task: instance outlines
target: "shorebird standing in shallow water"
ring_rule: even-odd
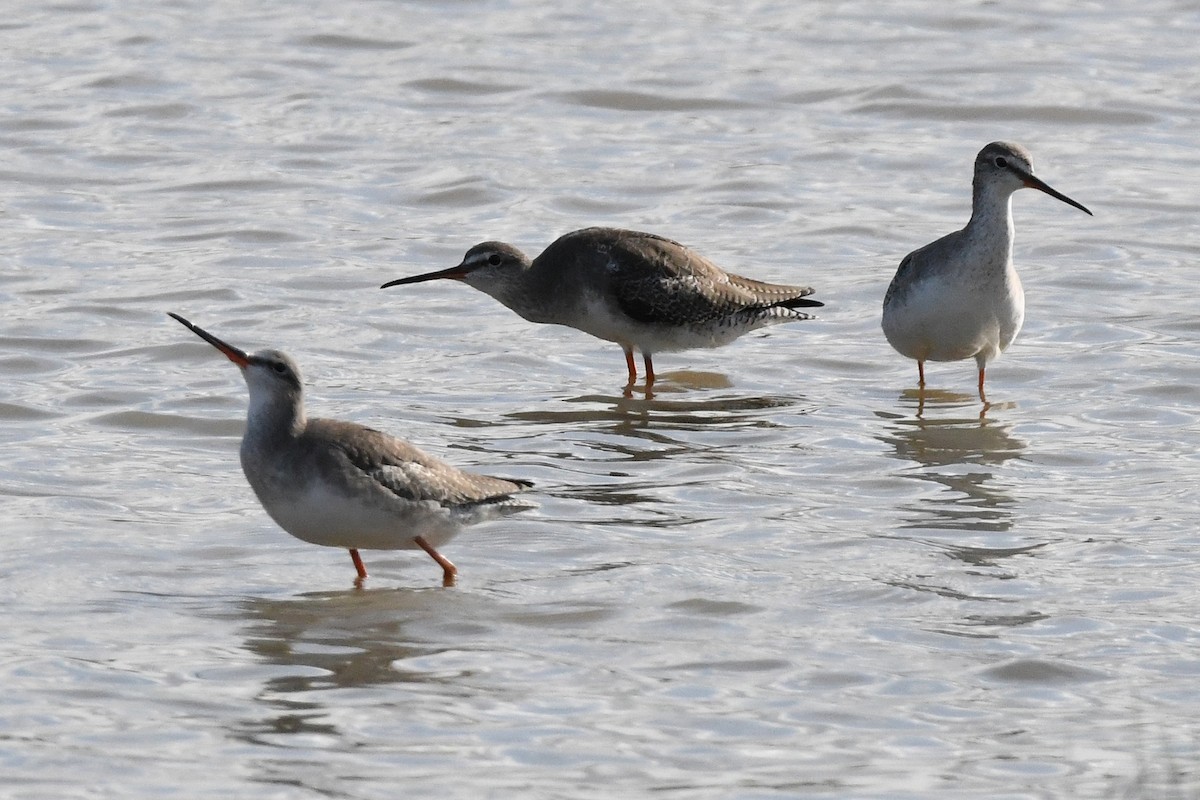
[[[919,387],[925,387],[925,361],[952,361],[974,357],[978,367],[978,388],[980,399],[987,404],[984,388],[986,366],[1014,341],[1024,319],[1024,291],[1012,260],[1014,232],[1010,197],[1021,188],[1035,188],[1089,214],[1093,212],[1034,176],[1030,152],[1018,144],[994,141],[979,152],[974,165],[972,216],[965,227],[910,253],[902,260],[883,301],[882,327],[888,341],[899,353],[918,361]]]
[[[501,479],[468,473],[429,456],[404,441],[353,422],[306,418],[300,371],[294,360],[282,352],[267,349],[251,355],[226,343],[173,312],[169,315],[211,344],[242,370],[250,395],[247,424],[239,452],[244,474],[268,514],[289,534],[312,544],[348,548],[358,574],[356,585],[368,577],[358,549],[424,549],[443,569],[443,585],[452,586],[458,569],[436,549],[466,525],[533,507],[532,503],[513,496],[533,485],[526,481]]]
[[[391,281],[380,288],[439,279],[460,280],[488,294],[529,321],[567,326],[621,345],[626,356],[629,389],[637,379],[633,350],[643,354],[647,389],[656,381],[651,358],[654,353],[724,345],[748,332],[772,324],[813,318],[799,309],[824,305],[809,298],[813,288],[770,284],[728,273],[689,248],[658,235],[596,226],[561,236],[532,261],[514,246],[490,240],[470,248],[459,266]]]

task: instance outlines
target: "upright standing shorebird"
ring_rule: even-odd
[[[883,301],[882,328],[890,344],[903,355],[918,361],[919,387],[925,386],[924,365],[926,361],[952,361],[974,357],[978,367],[978,388],[980,399],[986,404],[984,386],[986,366],[1012,343],[1022,326],[1024,315],[1024,292],[1012,260],[1014,231],[1011,208],[1012,193],[1023,188],[1036,188],[1091,215],[1091,211],[1034,176],[1031,155],[1024,147],[1013,143],[993,142],[979,151],[974,166],[972,215],[966,226],[910,253],[902,260]]]
[[[177,314],[168,314],[215,347],[242,370],[250,395],[246,429],[239,452],[244,474],[268,514],[288,533],[308,543],[348,548],[361,585],[367,574],[358,549],[423,549],[443,568],[443,585],[452,586],[458,569],[435,548],[455,535],[462,526],[533,507],[531,502],[513,496],[533,485],[526,481],[501,479],[468,473],[427,455],[404,441],[353,422],[306,418],[300,370],[290,356],[272,349],[249,354],[220,340]]]
[[[653,353],[724,345],[750,331],[776,323],[813,318],[797,309],[824,305],[809,298],[813,288],[770,284],[728,273],[694,251],[674,241],[653,234],[595,226],[563,235],[532,261],[516,247],[493,240],[472,246],[456,267],[387,282],[381,288],[439,279],[458,279],[491,296],[529,321],[564,325],[621,345],[626,357],[629,388],[637,379],[633,350],[643,353],[648,389],[654,382]]]

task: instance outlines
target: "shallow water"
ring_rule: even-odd
[[[8,630],[0,649],[0,795],[16,797],[590,797],[1185,798],[1200,797],[1198,521],[1200,358],[1194,284],[1200,17],[1193,3],[1041,4],[1035,13],[992,4],[751,3],[737,6],[611,3],[583,10],[520,2],[260,4],[221,2],[16,4],[3,25],[9,77],[0,87],[0,232],[8,262],[0,272],[0,495],[7,520],[0,589]],[[385,428],[461,466],[535,480],[538,510],[469,530],[443,549],[460,567],[459,585],[443,591],[436,566],[419,552],[370,553],[367,589],[355,592],[347,554],[291,540],[259,508],[236,463],[246,387],[224,359],[165,316],[175,310],[241,347],[287,349],[305,368],[311,411]],[[661,355],[656,393],[624,397],[620,349],[569,330],[528,324],[485,296],[457,283],[377,289],[386,280],[455,264],[471,243],[499,237],[535,253],[559,234],[594,223],[652,230],[682,240],[735,272],[818,287],[822,318],[751,335],[724,349]],[[1028,319],[1014,347],[988,370],[991,407],[981,414],[970,363],[931,365],[923,404],[913,368],[882,340],[878,304],[900,257],[966,220],[973,154],[1002,137],[1028,145],[1045,180],[1094,210],[1095,219],[1033,191],[1014,198]]]

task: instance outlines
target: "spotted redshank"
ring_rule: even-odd
[[[308,543],[348,548],[357,572],[359,586],[367,574],[358,549],[423,549],[443,568],[443,585],[452,586],[458,569],[436,549],[455,535],[462,526],[533,507],[532,502],[513,496],[533,485],[526,481],[495,478],[465,472],[426,454],[404,441],[352,422],[306,418],[300,370],[290,356],[272,349],[250,354],[228,344],[175,313],[169,315],[215,347],[242,370],[250,395],[246,429],[239,452],[244,474],[268,514],[288,533]]]
[[[1035,188],[1091,215],[1091,211],[1034,176],[1030,152],[1015,143],[993,142],[979,151],[974,166],[972,215],[966,226],[912,252],[902,260],[883,301],[882,328],[889,343],[903,355],[918,361],[919,387],[925,387],[925,361],[950,361],[975,358],[978,368],[979,399],[987,403],[984,387],[986,365],[1014,342],[1024,319],[1024,291],[1012,260],[1014,228],[1011,210],[1012,193],[1023,188]]]
[[[637,380],[633,350],[643,354],[647,388],[654,383],[653,353],[724,345],[746,333],[771,324],[813,318],[799,309],[824,305],[809,298],[813,288],[764,283],[728,273],[694,251],[674,241],[656,235],[620,229],[593,227],[564,234],[533,260],[509,244],[491,241],[470,247],[461,263],[451,268],[391,281],[380,288],[440,279],[460,280],[491,296],[529,321],[565,325],[622,346],[628,369],[628,388]]]

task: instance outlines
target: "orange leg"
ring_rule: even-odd
[[[982,402],[987,403],[987,400],[984,389],[985,377],[985,367],[980,367],[978,374],[978,386],[979,396]]]
[[[918,360],[919,380],[919,387],[923,388],[925,385],[924,362],[923,360]]]
[[[652,356],[648,353],[644,353],[643,356],[646,374],[646,382],[647,390],[654,383],[656,378],[652,363]]]
[[[636,381],[637,375],[636,368],[632,348],[628,347],[623,347],[627,364],[628,372],[628,380],[627,387],[632,387]]]
[[[349,550],[352,560],[357,571],[358,581],[367,578],[367,573],[364,564],[356,548],[350,548]]]
[[[438,563],[442,567],[444,572],[443,579],[443,587],[449,587],[454,585],[457,572],[456,566],[442,555],[421,536],[415,536],[414,541]]]

